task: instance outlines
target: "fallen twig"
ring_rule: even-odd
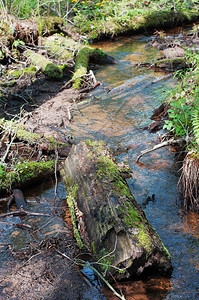
[[[141,154],[138,155],[136,159],[136,163],[138,163],[139,159],[144,155],[151,152],[163,147],[175,144],[179,144],[185,141],[183,138],[178,139],[172,138],[172,139],[162,142],[156,145],[151,148],[141,151]]]
[[[4,213],[6,214],[1,214],[0,217],[1,218],[9,216],[24,216],[28,215],[33,216],[44,216],[49,217],[53,215],[42,213],[31,212],[23,209],[23,208],[22,206],[19,210],[12,212]]]
[[[96,83],[88,87],[84,88],[78,91],[81,93],[86,92],[88,92],[94,89],[98,86],[102,84],[100,82],[96,82]]]

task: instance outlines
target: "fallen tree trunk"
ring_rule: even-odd
[[[72,78],[73,84],[73,88],[79,89],[81,87],[82,81],[82,76],[86,75],[88,67],[89,62],[92,62],[102,64],[110,64],[115,63],[115,60],[111,57],[109,56],[101,50],[97,48],[92,48],[87,46],[83,46],[85,47],[82,47],[77,56],[76,59],[75,71]]]
[[[51,79],[60,80],[63,76],[63,72],[59,67],[43,56],[39,54],[38,54],[31,50],[28,50],[24,52],[24,54],[31,62],[33,64],[39,67],[40,67],[47,77]]]
[[[160,238],[147,220],[144,213],[140,208],[132,195],[126,182],[122,177],[119,168],[113,161],[108,151],[102,142],[82,142],[72,148],[69,156],[65,162],[63,176],[67,192],[67,200],[71,210],[75,235],[79,242],[92,248],[95,257],[98,265],[109,280],[112,274],[116,279],[122,279],[147,273],[147,271],[165,274],[171,271],[171,265],[170,256],[167,250],[164,246]],[[78,221],[78,228],[74,226]]]
[[[80,43],[79,43],[75,41],[71,38],[62,36],[63,35],[56,34],[43,39],[42,37],[41,42],[42,46],[44,46],[50,53],[52,55],[56,58],[65,62],[71,59],[73,59],[74,55],[74,53],[80,47]]]
[[[7,167],[8,168],[1,168],[0,187],[0,195],[7,193],[8,193],[14,188],[23,188],[31,184],[33,184],[37,182],[40,182],[46,178],[47,178],[53,175],[55,171],[55,161],[49,161],[45,162],[45,161],[38,162],[30,161],[31,162],[18,163],[15,167],[11,166],[11,168]]]
[[[16,140],[24,142],[29,144],[29,145],[33,146],[39,151],[41,151],[48,154],[49,153],[54,153],[57,151],[60,157],[67,157],[70,151],[71,147],[71,146],[67,141],[66,139],[66,142],[60,142],[54,139],[53,137],[43,136],[37,133],[29,132],[31,131],[26,130],[25,125],[6,120],[0,119],[0,131],[4,132],[5,138],[6,136],[13,140],[13,142]],[[1,142],[3,142],[2,139]]]

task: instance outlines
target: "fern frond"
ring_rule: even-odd
[[[197,109],[195,108],[192,113],[192,121],[193,129],[196,141],[199,146],[199,109]]]

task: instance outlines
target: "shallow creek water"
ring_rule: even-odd
[[[127,299],[199,299],[199,215],[192,213],[184,214],[180,206],[177,189],[180,165],[178,161],[178,154],[171,148],[163,148],[143,156],[138,164],[134,163],[140,151],[150,147],[157,143],[160,132],[154,134],[142,129],[151,123],[150,116],[165,98],[165,92],[169,87],[174,85],[173,79],[163,80],[153,84],[157,79],[167,74],[144,68],[136,67],[134,63],[148,61],[161,54],[154,49],[144,50],[149,38],[143,36],[128,38],[123,38],[113,43],[101,43],[97,45],[117,60],[119,64],[102,67],[95,72],[97,79],[103,83],[101,87],[92,92],[88,98],[91,102],[80,109],[81,114],[77,111],[74,117],[79,129],[71,125],[72,133],[80,138],[102,139],[107,142],[110,147],[118,151],[117,160],[128,162],[133,172],[133,178],[127,181],[138,203],[142,205],[148,196],[155,194],[155,202],[149,202],[144,209],[149,221],[158,233],[171,254],[173,267],[173,272],[170,279],[158,278],[152,278],[146,281],[131,282],[118,286],[125,291]],[[110,294],[106,292],[106,296],[113,299]],[[131,149],[125,152],[126,147]]]
[[[150,133],[142,128],[151,124],[150,116],[165,98],[165,90],[175,83],[170,79],[154,82],[166,74],[134,65],[138,63],[148,61],[160,55],[158,51],[154,49],[145,50],[145,46],[148,42],[148,37],[139,36],[119,39],[115,42],[101,43],[97,45],[118,61],[115,65],[104,66],[95,71],[97,79],[103,84],[92,92],[73,114],[74,121],[68,126],[69,134],[73,134],[78,141],[87,138],[103,140],[114,150],[119,161],[128,161],[133,173],[133,178],[127,180],[130,188],[138,203],[142,206],[148,196],[155,195],[155,199],[143,207],[149,221],[159,234],[172,257],[173,271],[171,278],[158,278],[152,277],[142,281],[123,283],[113,286],[124,291],[126,299],[138,299],[142,300],[149,299],[199,299],[199,215],[192,213],[184,214],[181,208],[176,186],[180,175],[179,169],[178,154],[171,148],[164,148],[143,156],[137,165],[135,162],[137,155],[143,150],[152,146],[159,141],[158,136],[164,132]],[[88,299],[117,299],[112,293],[98,285],[95,294],[88,295]],[[49,189],[41,196],[45,198],[53,199],[55,189]],[[44,212],[48,212],[54,200],[42,203]],[[94,281],[94,276],[89,269],[84,269],[87,278]],[[58,192],[64,194],[62,182],[58,187]],[[13,228],[10,224],[6,224],[9,235]],[[52,232],[58,228],[59,224],[52,224]],[[4,255],[3,259],[5,263],[11,258]],[[0,269],[0,274],[6,272],[5,266]],[[5,232],[5,228],[0,224],[0,230]],[[38,227],[43,222],[38,218]],[[17,231],[16,236],[12,233],[11,237],[17,238]],[[1,253],[4,249],[3,240]],[[24,236],[23,240],[28,238]]]

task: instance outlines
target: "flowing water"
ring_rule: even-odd
[[[150,61],[161,54],[155,49],[145,50],[145,46],[148,42],[148,36],[131,37],[123,38],[113,43],[101,43],[97,45],[117,60],[117,64],[100,67],[95,73],[98,80],[102,82],[102,85],[89,94],[85,101],[78,106],[78,110],[74,112],[74,121],[68,127],[69,133],[74,135],[77,140],[88,138],[92,139],[103,140],[113,149],[118,160],[128,162],[133,172],[133,178],[127,180],[130,188],[138,203],[143,206],[149,221],[159,234],[172,257],[173,272],[170,278],[152,277],[147,280],[117,284],[115,286],[123,291],[127,299],[158,299],[199,299],[199,215],[192,212],[185,214],[181,208],[177,190],[177,184],[180,174],[179,170],[180,166],[178,154],[173,148],[163,148],[142,157],[139,163],[135,163],[137,155],[143,150],[150,147],[159,142],[159,136],[164,132],[151,133],[143,129],[151,123],[150,117],[155,109],[165,100],[167,90],[176,84],[170,79],[157,81],[168,74],[141,67],[135,63]],[[97,293],[88,295],[88,299],[117,299],[112,293],[98,285]],[[82,270],[92,282],[94,274],[87,269]],[[146,198],[155,194],[155,200],[146,203]],[[52,198],[53,190],[48,190],[47,195]],[[58,225],[52,227],[56,230]],[[62,183],[59,188],[63,188]],[[8,224],[6,228],[10,229]]]
[[[88,97],[89,103],[84,106],[80,107],[80,112],[76,112],[74,118],[76,126],[71,125],[72,133],[80,139],[88,138],[95,139],[101,139],[107,142],[109,146],[119,153],[117,157],[119,161],[128,161],[133,173],[133,178],[127,181],[138,203],[142,205],[149,196],[155,195],[155,200],[143,206],[149,221],[158,233],[171,254],[173,267],[173,272],[171,278],[152,278],[146,281],[131,282],[117,286],[125,291],[127,299],[199,299],[199,215],[191,213],[184,214],[181,208],[177,190],[177,184],[180,173],[180,166],[178,154],[171,148],[163,148],[143,156],[138,164],[135,163],[136,157],[141,151],[150,147],[159,142],[159,135],[164,132],[150,133],[142,128],[151,123],[150,117],[155,109],[164,101],[167,89],[174,85],[172,79],[158,81],[158,79],[168,74],[137,66],[134,64],[152,60],[160,54],[157,50],[153,49],[144,50],[149,38],[142,36],[130,38],[123,38],[113,43],[101,43],[96,45],[118,60],[118,64],[101,67],[95,73],[98,79],[103,85],[91,93]],[[106,296],[111,299],[116,299],[106,292]]]

